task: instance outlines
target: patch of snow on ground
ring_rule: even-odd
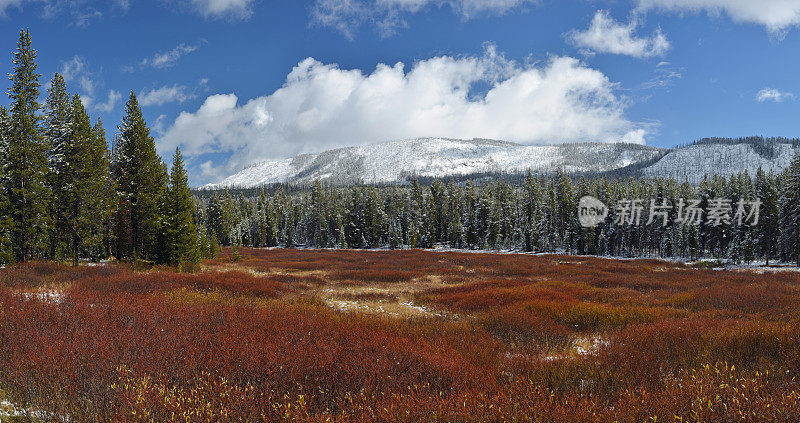
[[[609,345],[609,341],[599,336],[595,336],[590,338],[581,337],[583,338],[578,338],[574,341],[575,351],[578,355],[583,356],[590,356],[597,355],[601,347]]]
[[[37,410],[22,408],[3,398],[0,402],[0,419],[14,419],[18,418],[31,419],[35,421],[56,421],[55,416],[49,413]],[[63,421],[69,421],[68,417],[67,419],[60,419]]]
[[[42,302],[55,304],[59,304],[63,302],[64,296],[64,292],[59,290],[50,290],[52,291],[30,292],[23,292],[20,294],[24,299],[29,300],[38,300]]]
[[[409,309],[417,311],[424,315],[442,317],[448,317],[444,314],[435,312],[423,306],[416,305],[409,301],[404,302],[400,302],[399,305]]]

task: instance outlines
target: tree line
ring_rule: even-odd
[[[197,193],[195,198],[202,235],[215,243],[258,247],[301,246],[328,248],[427,248],[442,246],[463,249],[483,249],[642,257],[716,258],[741,263],[755,260],[800,262],[800,157],[796,157],[788,169],[779,174],[759,170],[755,176],[746,172],[726,178],[719,176],[707,177],[698,186],[666,178],[571,177],[560,172],[555,175],[528,175],[521,183],[500,179],[479,183],[435,180],[424,186],[414,179],[408,186],[370,186],[336,187],[317,183],[309,189],[263,188],[258,195],[232,194],[229,190]],[[681,199],[698,201],[698,208],[706,212],[722,198],[731,206],[727,218],[718,225],[701,216],[696,225],[682,223],[679,216]],[[611,208],[609,217],[596,227],[586,228],[580,224],[577,209],[580,198],[593,195]],[[621,224],[615,206],[626,199],[641,199],[644,206],[642,224]],[[736,207],[740,200],[754,203],[758,200],[758,222],[740,222],[735,219]],[[658,224],[646,224],[649,202],[673,205]]]
[[[100,259],[111,257],[130,261],[142,260],[178,266],[190,265],[199,261],[200,251],[193,202],[181,153],[176,149],[170,172],[158,154],[135,95],[132,91],[110,151],[101,119],[93,123],[78,94],[71,94],[62,75],[56,73],[50,83],[45,101],[40,104],[41,84],[36,62],[37,56],[28,30],[22,30],[13,57],[13,71],[10,75],[9,108],[0,106],[0,263],[39,259],[71,259],[76,266],[81,258]]]

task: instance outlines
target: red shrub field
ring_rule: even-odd
[[[179,274],[166,269],[140,269],[116,263],[73,268],[53,263],[28,263],[0,270],[0,397],[19,419],[80,422],[231,422],[235,421],[448,422],[575,422],[800,421],[800,271],[707,270],[669,261],[608,259],[546,255],[496,254],[417,251],[355,251],[268,249],[240,249],[235,262],[225,250],[218,259],[205,261],[197,274]]]

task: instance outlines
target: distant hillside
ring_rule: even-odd
[[[204,188],[249,188],[278,183],[288,183],[301,186],[310,184],[317,180],[336,185],[363,183],[402,183],[415,176],[421,179],[487,177],[500,174],[517,174],[528,171],[546,173],[562,170],[568,173],[586,173],[620,176],[668,177],[697,184],[707,175],[717,174],[726,176],[745,171],[755,174],[759,167],[777,172],[785,169],[800,150],[800,139],[750,137],[746,138],[706,138],[670,150],[633,144],[593,143],[566,144],[549,146],[526,146],[505,141],[478,139],[468,140],[425,138],[330,150],[317,154],[305,154],[286,159],[257,163],[215,184],[207,184]]]
[[[642,175],[650,177],[668,177],[696,184],[701,182],[704,176],[717,174],[727,176],[747,170],[753,176],[759,167],[768,172],[772,170],[777,172],[787,168],[793,158],[800,150],[800,140],[796,139],[750,137],[737,139],[717,138],[702,139],[690,145],[672,150],[658,161],[642,169]]]
[[[209,184],[205,188],[235,187],[248,188],[275,183],[309,184],[319,180],[338,185],[357,183],[393,183],[405,181],[412,176],[427,178],[442,178],[485,173],[552,172],[560,169],[570,173],[586,172],[601,173],[652,160],[665,154],[669,150],[633,144],[588,143],[547,146],[527,146],[503,141],[479,139],[467,140],[432,138],[422,138],[331,150],[316,154],[305,154],[282,160],[266,161],[251,166],[229,177],[217,184]]]

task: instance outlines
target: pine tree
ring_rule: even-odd
[[[788,169],[785,170],[783,193],[781,200],[781,215],[782,219],[781,232],[782,247],[784,259],[788,261],[795,261],[800,268],[800,154],[797,154]]]
[[[118,203],[116,195],[114,182],[111,173],[111,153],[102,120],[98,118],[93,127],[93,148],[92,146],[94,168],[98,174],[103,176],[101,182],[96,185],[98,189],[103,195],[96,199],[95,207],[98,209],[98,216],[102,217],[102,238],[99,252],[105,257],[110,256],[112,249],[111,245],[113,238],[113,222],[112,218],[115,212],[115,208]]]
[[[224,196],[221,201],[221,218],[220,222],[221,224],[219,232],[221,243],[223,245],[235,245],[238,241],[238,240],[233,231],[236,218],[236,212],[234,203],[230,191],[226,188]]]
[[[210,238],[210,245],[209,250],[210,258],[214,259],[218,256],[220,249],[217,236],[216,233],[212,233]]]
[[[772,170],[768,175],[759,167],[756,177],[756,196],[762,203],[759,218],[758,226],[754,229],[756,233],[755,239],[760,255],[764,257],[768,266],[769,264],[769,259],[775,255],[778,243],[779,225],[779,193],[776,180]]]
[[[218,234],[222,233],[223,229],[223,218],[222,205],[218,195],[216,194],[209,199],[206,209],[206,220],[205,225],[209,231],[209,235],[219,243],[220,239]]]
[[[176,148],[170,179],[169,197],[167,202],[169,213],[166,217],[166,233],[168,238],[169,260],[171,265],[181,268],[186,265],[192,265],[199,262],[198,238],[197,229],[193,213],[195,209],[188,183],[188,179],[183,160],[180,150]]]
[[[7,187],[9,186],[8,169],[8,146],[10,141],[11,127],[11,121],[9,113],[5,107],[0,106],[0,264],[6,264],[14,262],[14,256],[12,246],[12,230],[13,222],[11,216],[10,204],[7,193]]]
[[[69,144],[73,135],[73,107],[72,100],[67,91],[65,80],[60,74],[56,73],[51,82],[47,98],[44,107],[44,136],[48,151],[48,168],[47,183],[52,193],[51,216],[53,220],[50,233],[49,248],[49,255],[53,257],[60,256],[62,244],[64,240],[62,236],[65,230],[64,214],[68,212],[64,207],[65,184],[70,183],[69,177],[64,173],[64,163],[65,145]]]
[[[72,102],[72,135],[60,146],[61,156],[57,172],[64,181],[59,198],[63,212],[62,217],[64,232],[68,237],[73,260],[73,265],[77,265],[80,257],[84,252],[90,253],[102,246],[106,223],[111,211],[111,195],[108,171],[109,167],[106,143],[101,127],[92,127],[89,117],[78,95],[74,95]]]
[[[9,95],[11,102],[11,119],[8,149],[8,174],[9,180],[8,195],[11,206],[11,215],[13,223],[13,247],[16,258],[22,261],[43,255],[47,241],[46,237],[50,227],[49,201],[50,192],[45,182],[47,166],[47,147],[39,124],[41,119],[39,115],[40,105],[38,101],[40,85],[36,62],[37,53],[32,47],[29,31],[24,29],[20,34],[17,50],[13,55],[14,71],[10,76],[12,86]]]
[[[115,144],[114,164],[113,168],[117,192],[120,198],[120,208],[118,213],[129,214],[129,219],[117,219],[117,238],[130,234],[130,250],[118,252],[122,257],[153,259],[159,257],[158,244],[159,237],[162,232],[162,218],[161,213],[167,186],[167,171],[156,151],[154,141],[144,119],[135,94],[132,91],[125,108],[126,114],[119,128],[119,138]]]

